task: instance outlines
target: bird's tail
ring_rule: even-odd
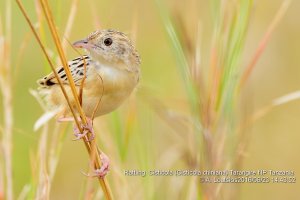
[[[44,111],[44,114],[37,119],[34,125],[33,130],[36,131],[38,130],[44,125],[48,122],[54,117],[61,112],[61,108],[60,107],[52,108],[47,105],[47,103],[46,99],[48,95],[47,92],[49,91],[41,89],[36,90],[30,89],[29,91],[31,95],[35,98],[40,105]]]

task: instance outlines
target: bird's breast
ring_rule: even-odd
[[[139,74],[131,72],[125,69],[114,68],[109,66],[102,65],[102,66],[94,68],[88,75],[84,89],[83,98],[83,108],[88,115],[93,112],[99,100],[100,100],[100,104],[98,109],[96,113],[96,116],[102,115],[112,111],[115,109],[129,96],[136,86],[138,82],[138,78]]]

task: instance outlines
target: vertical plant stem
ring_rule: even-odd
[[[75,84],[73,79],[69,68],[67,62],[64,52],[61,45],[60,39],[57,32],[55,27],[56,27],[53,20],[53,16],[52,14],[47,0],[40,0],[41,5],[49,27],[53,38],[63,66],[67,76],[74,99],[75,99],[75,103],[77,110],[79,113],[81,117],[84,124],[87,124],[87,121],[84,113],[79,102]]]
[[[13,192],[12,171],[12,135],[13,119],[12,98],[12,94],[10,85],[9,85],[2,87],[3,99],[4,119],[3,143],[4,158],[5,164],[6,187],[6,196],[7,200],[13,200]],[[7,81],[5,84],[9,84]]]
[[[3,138],[2,142],[4,155],[5,168],[6,186],[6,199],[9,200],[13,200],[13,192],[12,171],[12,137],[13,117],[12,98],[12,94],[10,82],[10,78],[6,77],[5,82],[1,81],[1,88],[3,95],[3,99],[4,121],[4,125]]]
[[[65,38],[69,38],[74,22],[75,16],[76,16],[78,0],[73,0],[72,5],[70,11],[69,17],[68,18],[66,27],[64,32],[64,36]],[[62,41],[62,47],[64,52],[66,52],[66,48],[67,48],[68,41],[66,39]]]
[[[48,132],[49,128],[47,123],[43,128],[43,130],[39,141],[38,154],[39,167],[38,168],[38,187],[36,197],[36,199],[49,199],[49,195],[50,191],[49,192],[50,187],[49,176],[46,169],[47,167],[47,160],[46,162],[47,156],[47,146]]]
[[[10,47],[11,45],[11,4],[10,0],[6,0],[6,27],[5,38],[3,42],[3,67],[0,79],[1,90],[3,95],[3,103],[4,117],[3,138],[2,143],[3,147],[5,171],[6,199],[9,200],[13,200],[13,192],[12,169],[12,145],[13,123],[13,115],[12,100],[12,96],[11,65],[10,59],[11,55]]]

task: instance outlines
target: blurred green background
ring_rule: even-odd
[[[96,119],[95,126],[100,139],[99,144],[102,149],[111,158],[111,171],[107,178],[117,199],[186,199],[179,191],[194,191],[193,186],[187,184],[185,178],[177,179],[166,177],[125,177],[122,172],[126,169],[137,169],[146,170],[166,168],[169,158],[171,163],[173,154],[181,154],[174,159],[180,159],[185,154],[180,152],[181,145],[188,145],[179,134],[155,112],[139,93],[144,93],[148,96],[154,95],[171,110],[184,116],[188,111],[186,95],[171,44],[162,21],[155,1],[144,0],[112,1],[106,0],[96,1],[86,1],[78,0],[77,11],[68,41],[74,41],[84,38],[91,32],[99,28],[112,28],[125,32],[133,39],[142,58],[142,79],[137,93],[116,112]],[[17,6],[13,0],[12,5],[12,40],[13,94],[14,123],[13,142],[13,170],[14,196],[18,196],[25,184],[30,183],[34,177],[33,165],[40,138],[41,132],[33,132],[33,124],[44,113],[34,97],[28,91],[37,87],[36,80],[50,71],[44,57]],[[286,14],[273,33],[267,47],[243,90],[242,113],[251,113],[269,104],[274,99],[299,89],[300,81],[300,57],[299,52],[300,42],[298,38],[300,34],[299,16],[300,2],[295,0],[291,4]],[[300,136],[299,131],[300,101],[294,101],[273,109],[248,128],[249,142],[241,169],[254,169],[293,170],[298,178],[300,173],[300,162],[298,157]],[[51,188],[50,199],[78,199],[87,178],[79,172],[88,170],[88,156],[82,141],[73,142],[71,128],[69,128],[63,143],[57,168]],[[209,65],[211,39],[213,34],[212,1],[195,0],[181,1],[168,0],[166,5],[170,13],[180,17],[186,29],[193,36],[199,22],[201,29],[201,41],[202,65]],[[265,1],[254,1],[251,12],[250,21],[241,63],[245,65],[249,62],[261,39],[283,0],[267,0]],[[241,184],[237,199],[300,199],[299,182],[292,184]],[[51,1],[59,32],[63,34],[73,0]],[[23,1],[30,18],[37,22],[36,8],[34,1]],[[44,36],[48,49],[55,50],[44,21]],[[0,15],[3,22],[5,18],[5,0],[0,0]],[[68,45],[66,58],[71,59],[78,55]],[[171,169],[182,169],[187,168],[184,163],[177,160]],[[20,47],[24,42],[25,37],[27,41],[24,52],[20,54]],[[0,120],[3,121],[1,95]],[[92,179],[92,185],[97,188],[97,181]],[[51,127],[56,123],[52,120]],[[51,130],[48,137],[51,138]]]

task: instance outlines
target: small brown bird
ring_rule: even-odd
[[[100,116],[115,110],[132,92],[136,87],[139,81],[140,71],[140,58],[135,48],[129,39],[124,33],[109,29],[107,30],[99,30],[92,33],[85,39],[76,42],[72,45],[77,48],[81,48],[85,49],[88,55],[76,58],[68,62],[69,67],[76,86],[79,89],[84,79],[82,97],[82,107],[86,115],[89,119],[89,127],[85,127],[93,132],[92,123],[93,112],[95,117]],[[52,72],[38,81],[41,91],[46,94],[46,100],[51,107],[59,110],[59,121],[68,121],[70,114],[69,108],[61,90],[57,80]],[[69,96],[72,97],[71,89],[64,69],[61,65],[56,70]],[[98,172],[99,176],[104,176],[107,172],[108,167],[108,163],[103,165]],[[77,140],[86,135],[83,133],[79,133],[78,128],[74,129]],[[70,98],[71,104],[75,106],[74,98]],[[102,155],[104,162],[109,159],[105,155]],[[101,101],[96,112],[95,109],[100,99]]]

